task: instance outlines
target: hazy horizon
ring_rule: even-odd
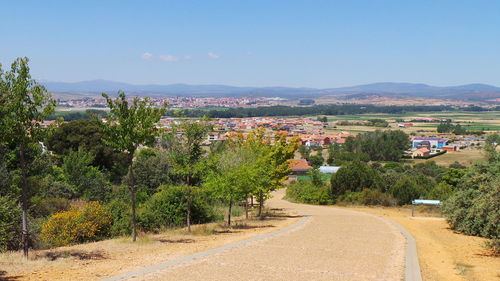
[[[453,1],[410,2],[406,1],[313,1],[309,2],[279,1],[254,1],[250,2],[214,1],[197,3],[184,1],[143,1],[139,2],[117,1],[93,1],[77,2],[32,0],[7,2],[2,5],[4,20],[0,28],[7,43],[0,46],[0,61],[5,69],[16,57],[29,56],[33,78],[51,81],[84,81],[100,79],[137,84],[210,84],[261,87],[277,86],[294,87],[326,88],[400,81],[441,86],[477,83],[500,85],[500,40],[496,30],[500,23],[500,1],[460,3]]]

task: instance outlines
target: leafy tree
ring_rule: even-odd
[[[55,103],[51,96],[44,87],[31,78],[27,58],[18,58],[12,63],[10,71],[4,73],[0,67],[0,112],[1,116],[0,121],[0,138],[11,147],[16,147],[18,159],[18,168],[20,171],[21,200],[22,218],[22,234],[23,254],[27,258],[29,245],[28,212],[29,193],[28,174],[29,164],[28,151],[38,144],[44,137],[45,129],[41,126],[46,117],[54,111]]]
[[[133,164],[134,173],[137,185],[149,195],[156,193],[159,186],[171,184],[170,173],[172,166],[169,159],[169,152],[162,149],[142,149],[138,151],[136,160]],[[147,154],[143,152],[148,151]]]
[[[259,207],[258,216],[263,218],[263,212],[264,202],[271,192],[282,186],[284,179],[285,181],[290,173],[290,169],[288,161],[293,158],[295,152],[299,145],[299,139],[295,138],[288,142],[286,135],[278,134],[274,135],[274,137],[266,137],[263,129],[257,129],[250,134],[246,140],[246,145],[258,155],[257,163],[255,170],[259,176],[256,183],[256,193],[259,203]]]
[[[113,177],[119,178],[125,174],[126,164],[126,157],[125,153],[115,151],[113,147],[105,143],[102,128],[99,121],[94,119],[91,120],[83,119],[62,124],[61,126],[56,129],[47,140],[47,144],[49,149],[58,155],[63,156],[67,155],[72,151],[77,151],[80,147],[94,155],[92,165],[112,172]]]
[[[421,194],[421,190],[417,182],[414,177],[406,176],[399,179],[393,186],[389,188],[389,193],[397,200],[399,205],[408,204],[413,200],[419,198]]]
[[[309,146],[301,145],[299,148],[299,153],[300,153],[302,158],[305,159],[309,159],[311,152],[311,148]]]
[[[400,161],[404,151],[408,149],[410,145],[409,139],[407,134],[399,130],[394,131],[382,131],[368,132],[361,134],[356,137],[349,137],[345,144],[345,149],[350,152],[359,153],[367,153],[372,161]]]
[[[172,166],[170,172],[171,178],[175,183],[185,185],[187,190],[186,194],[187,198],[187,210],[186,223],[189,231],[191,231],[191,187],[197,185],[201,182],[203,174],[205,170],[205,164],[203,156],[204,152],[202,148],[202,143],[208,134],[212,129],[209,123],[205,119],[200,122],[196,122],[186,121],[177,126],[174,126],[172,132],[164,136],[163,144],[168,150],[168,155],[169,161]]]
[[[249,150],[244,147],[239,143],[232,142],[227,147],[225,151],[219,155],[216,160],[216,168],[211,171],[205,180],[205,184],[213,193],[216,197],[228,202],[228,225],[231,226],[231,217],[232,207],[234,203],[247,198],[252,193],[255,186],[256,180],[259,176],[255,172],[257,168],[255,155]],[[248,219],[248,204],[245,204],[246,215]]]
[[[324,159],[322,155],[321,154],[317,154],[317,155],[310,156],[308,159],[308,163],[315,168],[317,168],[323,165],[324,161]]]
[[[353,161],[347,165],[340,168],[336,173],[332,175],[331,182],[331,194],[333,199],[335,199],[339,196],[349,191],[354,192],[360,191],[366,188],[377,188],[380,184],[380,180],[378,174],[370,167],[367,164],[360,161]]]
[[[500,160],[495,157],[488,157],[489,162],[479,162],[470,167],[457,185],[454,194],[445,201],[443,205],[443,212],[452,229],[459,231],[468,235],[473,235],[491,238],[497,241],[500,237],[500,172]]]
[[[118,98],[114,99],[103,93],[102,95],[106,100],[110,110],[105,123],[101,123],[105,139],[105,143],[113,147],[117,150],[127,154],[127,166],[128,168],[127,181],[131,196],[132,220],[132,238],[135,243],[136,240],[136,194],[137,188],[135,182],[134,170],[132,167],[135,153],[139,146],[153,144],[158,133],[156,125],[165,111],[166,105],[159,108],[154,106],[154,103],[150,102],[148,98],[142,99],[135,97],[130,104],[124,93],[120,92]]]
[[[77,198],[83,198],[88,201],[106,201],[111,190],[110,186],[105,177],[105,176],[98,168],[91,165],[94,159],[93,155],[79,147],[78,151],[71,151],[68,155],[64,157],[64,161],[62,167],[63,172],[68,183],[70,183],[73,187],[73,192]]]
[[[21,219],[21,211],[16,203],[16,201],[9,197],[5,196],[0,196],[0,252],[7,250],[14,250],[18,248],[19,240],[20,239],[16,239],[16,234],[20,231],[19,223]]]
[[[152,196],[143,204],[139,210],[139,223],[144,230],[151,231],[156,231],[165,227],[173,227],[183,225],[186,220],[187,197],[186,195],[187,189],[183,186],[169,186],[163,185],[159,187],[159,191]],[[211,221],[214,217],[211,209],[205,201],[200,190],[198,189],[191,190],[192,204],[191,209],[192,221],[196,223],[205,223]]]
[[[491,134],[493,135],[489,135],[486,139],[486,143],[490,145],[497,146],[495,145],[500,145],[500,134]]]

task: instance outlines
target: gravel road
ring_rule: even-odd
[[[139,276],[131,280],[281,280],[379,280],[383,281],[404,280],[404,260],[405,238],[395,226],[378,217],[365,213],[323,206],[315,206],[291,203],[281,199],[285,191],[279,191],[266,203],[273,208],[283,208],[308,216],[306,223],[290,231],[242,246],[219,252],[196,260],[190,261]]]

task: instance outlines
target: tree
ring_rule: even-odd
[[[360,161],[353,161],[347,165],[340,168],[336,173],[332,175],[331,182],[331,190],[332,198],[335,199],[339,196],[349,191],[354,192],[361,191],[365,188],[375,188],[379,187],[379,177],[377,173],[371,168],[367,164]]]
[[[251,151],[246,149],[239,144],[232,142],[223,153],[217,156],[216,163],[216,168],[211,171],[205,180],[206,186],[213,191],[216,197],[228,202],[228,225],[231,226],[231,217],[232,207],[234,203],[247,198],[252,192],[257,177],[260,177],[255,172],[255,166],[256,162],[255,155]],[[245,207],[247,217],[248,219],[248,203]]]
[[[186,223],[189,231],[191,231],[191,187],[200,184],[204,168],[203,155],[204,153],[201,146],[203,141],[212,128],[205,118],[199,122],[189,121],[184,122],[177,126],[174,126],[172,132],[164,136],[163,141],[164,146],[168,149],[168,157],[172,166],[170,173],[173,181],[179,184],[184,184],[187,189],[187,210]]]
[[[48,148],[59,156],[65,156],[71,151],[76,151],[81,147],[86,151],[90,152],[94,157],[92,165],[112,172],[112,177],[120,179],[125,173],[126,158],[124,153],[115,151],[114,148],[104,143],[102,126],[98,120],[81,119],[62,124],[60,127],[56,128],[47,141]]]
[[[305,159],[309,159],[311,152],[311,148],[309,146],[301,145],[299,148],[299,153],[300,153],[302,158]]]
[[[282,134],[276,134],[272,137],[266,137],[263,129],[255,129],[246,139],[245,143],[254,153],[258,155],[254,171],[259,175],[256,180],[256,193],[259,204],[258,216],[263,219],[263,212],[264,202],[271,192],[282,186],[284,179],[285,181],[290,173],[290,167],[288,161],[293,158],[294,154],[298,147],[300,142],[298,138],[287,140],[287,136]]]
[[[399,161],[403,154],[403,152],[409,148],[410,144],[408,135],[402,131],[398,130],[392,131],[381,131],[369,132],[361,134],[356,137],[350,137],[346,140],[345,149],[350,152],[359,153],[367,153],[372,161]]]
[[[111,190],[109,183],[102,172],[98,168],[91,165],[94,160],[93,155],[82,148],[79,148],[78,151],[71,151],[68,155],[64,157],[64,161],[62,167],[63,172],[68,183],[72,185],[73,189],[73,192],[77,198],[83,198],[89,201],[106,201],[107,198]]]
[[[142,99],[135,97],[130,104],[124,93],[120,92],[118,98],[113,99],[104,93],[102,95],[106,100],[110,111],[105,122],[100,123],[102,127],[105,139],[105,143],[113,147],[117,150],[127,154],[127,166],[128,168],[127,181],[131,196],[132,220],[132,238],[135,243],[136,239],[136,193],[137,189],[135,184],[134,171],[132,167],[135,153],[139,146],[144,145],[152,145],[155,141],[155,137],[159,134],[156,125],[166,110],[166,103],[161,107],[155,107],[154,103],[150,102],[148,98]]]
[[[29,245],[28,213],[29,191],[29,184],[27,179],[28,167],[30,159],[28,156],[29,150],[34,150],[38,144],[43,138],[46,130],[41,126],[46,117],[54,111],[55,101],[43,86],[31,78],[30,71],[28,64],[28,58],[18,58],[11,64],[11,70],[5,73],[0,69],[0,128],[2,132],[0,138],[11,147],[16,147],[18,162],[18,168],[20,171],[21,200],[22,218],[22,240],[24,257],[28,257]]]
[[[310,156],[308,160],[308,163],[315,168],[317,168],[323,165],[324,161],[324,159],[322,155],[321,154],[317,154],[317,155]]]

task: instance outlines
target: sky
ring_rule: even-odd
[[[27,56],[30,60],[32,76],[41,80],[72,82],[99,79],[103,79],[138,84],[222,84],[240,86],[282,86],[328,88],[380,82],[410,82],[444,86],[474,83],[484,83],[500,86],[500,1],[462,0],[354,0],[334,1],[296,0],[166,1],[89,0],[83,1],[17,1],[0,0],[0,62],[5,70],[16,57]]]

